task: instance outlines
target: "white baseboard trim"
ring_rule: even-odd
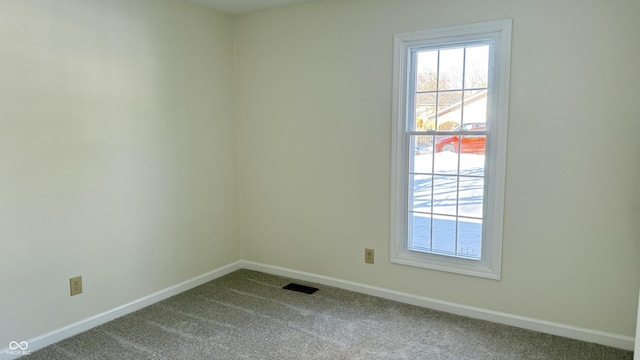
[[[628,350],[634,350],[635,339],[631,337],[551,322],[444,301],[330,277],[269,265],[246,261],[238,261],[209,272],[92,317],[28,340],[28,351],[33,352],[70,337],[178,294],[242,268],[330,286],[423,307],[455,314],[535,331],[551,334]],[[11,360],[23,355],[20,349],[12,350],[8,348],[0,349],[0,360]]]
[[[105,312],[34,338],[27,340],[28,349],[25,351],[33,352],[50,345],[110,321],[114,319],[128,314],[168,298],[240,269],[242,265],[240,260],[230,264],[211,271],[154,293],[139,299]],[[17,358],[23,355],[23,351],[19,348],[12,350],[9,348],[0,349],[0,360],[8,360]]]
[[[242,268],[296,279],[344,289],[409,304],[450,313],[530,330],[618,348],[633,351],[635,339],[631,337],[584,328],[495,311],[439,300],[349,281],[285,268],[246,261],[242,261]]]

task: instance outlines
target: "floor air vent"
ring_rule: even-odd
[[[289,284],[283,287],[283,289],[300,292],[308,294],[312,294],[320,289],[316,288],[303,285],[292,283]]]

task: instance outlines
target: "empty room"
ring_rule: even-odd
[[[523,359],[633,359],[640,279],[640,114],[640,0],[448,0],[0,0],[0,359]]]

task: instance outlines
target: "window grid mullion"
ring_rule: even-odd
[[[451,92],[470,91],[478,91],[487,90],[487,87],[478,87],[476,88],[467,88],[469,89],[460,88],[437,90],[424,90],[416,91],[416,94],[426,94],[447,93]]]
[[[459,216],[460,208],[460,174],[459,170],[460,162],[460,156],[458,156],[458,167],[457,182],[456,203],[456,228],[455,247],[455,251],[457,256],[458,254],[458,248],[459,224],[460,214]]]
[[[434,211],[434,204],[435,182],[435,151],[432,150],[431,175],[431,184],[430,195],[431,199],[430,204],[431,208],[430,223],[429,248],[433,252],[434,219],[433,213]],[[439,96],[440,90],[439,86],[440,82],[440,58],[441,52],[438,48],[437,54],[436,77],[435,107],[434,122],[434,127],[437,131],[439,127]],[[432,149],[435,149],[435,136],[433,136]]]
[[[426,175],[445,176],[453,176],[453,174],[447,173],[431,173],[413,172],[409,172],[410,175]],[[461,173],[460,177],[461,176],[469,178],[483,179],[486,177],[483,175],[462,175]]]
[[[458,148],[457,167],[456,176],[457,181],[456,194],[456,212],[455,210],[456,217],[455,226],[454,251],[456,256],[458,256],[458,247],[459,225],[460,189],[460,171],[462,148],[462,139],[464,135],[459,135],[458,138],[459,145]],[[464,92],[465,84],[466,56],[466,46],[463,50],[462,77],[462,95],[460,107],[461,116],[460,119],[460,128],[464,127],[465,121],[464,122],[465,95],[465,90]]]
[[[446,131],[442,131],[426,130],[424,131],[408,131],[407,134],[417,136],[438,136],[461,135],[482,136],[486,136],[491,133],[487,130],[464,130]]]
[[[434,176],[435,170],[435,151],[432,151],[431,155],[432,159],[431,164],[431,172],[430,177],[431,175],[430,202],[430,223],[429,246],[429,251],[433,251],[433,232],[434,224],[433,220],[434,204],[434,190],[435,174]],[[432,136],[432,143],[435,147],[435,136]]]

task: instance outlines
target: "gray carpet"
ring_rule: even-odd
[[[633,359],[631,352],[467,318],[320,285],[312,285],[321,289],[311,295],[281,289],[290,279],[240,269],[233,273],[28,355],[24,360],[57,359],[338,359],[490,359],[580,359]]]

